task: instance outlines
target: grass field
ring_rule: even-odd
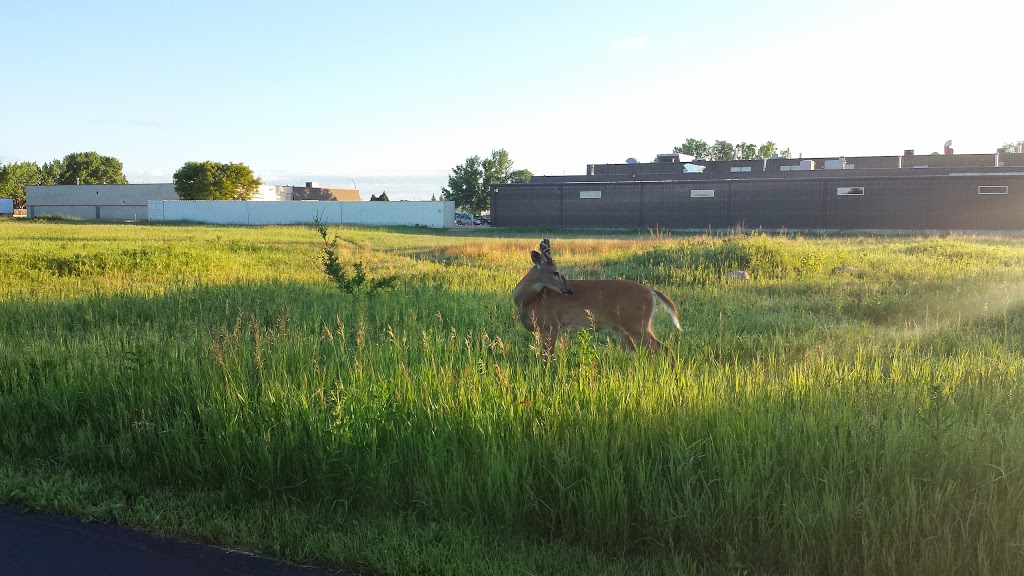
[[[676,300],[684,332],[675,332],[665,314],[656,315],[656,331],[678,358],[673,367],[663,356],[626,355],[601,334],[565,337],[550,365],[537,359],[537,341],[519,325],[510,295],[542,233],[337,228],[343,262],[364,261],[371,275],[398,275],[398,287],[371,297],[334,291],[316,260],[320,238],[312,227],[238,228],[0,221],[0,501],[142,527],[295,560],[384,574],[1022,574],[1024,562],[1024,239],[975,237],[806,237],[750,233],[709,236],[549,232],[556,260],[569,278],[622,277],[646,282]],[[751,271],[751,282],[722,282],[722,273],[739,267]]]

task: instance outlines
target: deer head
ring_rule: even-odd
[[[572,294],[573,290],[570,284],[560,272],[552,259],[549,239],[544,238],[539,245],[539,251],[531,251],[531,256],[534,266],[527,275],[533,284],[549,288],[562,294]]]

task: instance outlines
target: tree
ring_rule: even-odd
[[[45,164],[43,168],[47,179],[52,180],[53,184],[71,185],[76,184],[128,184],[127,180],[123,173],[123,163],[115,157],[103,156],[94,151],[70,153],[62,159]]]
[[[524,183],[529,182],[532,178],[532,173],[528,170],[512,170],[513,163],[510,159],[507,151],[503,149],[492,151],[490,158],[482,160],[482,164],[484,171],[484,181],[485,185],[495,184],[518,183]]]
[[[736,157],[736,148],[730,143],[723,140],[716,140],[711,149],[711,159],[719,161],[726,160],[734,160]]]
[[[442,188],[441,196],[443,200],[454,202],[457,208],[464,210],[475,211],[483,210],[487,203],[483,200],[487,195],[485,186],[483,185],[484,171],[481,158],[475,155],[466,159],[465,163],[456,166],[449,177],[447,187]]]
[[[250,200],[262,183],[261,179],[255,176],[249,167],[240,163],[196,162],[190,161],[174,173],[173,180],[176,193],[182,200]]]
[[[673,148],[673,152],[685,154],[692,156],[696,159],[708,159],[711,157],[712,147],[705,141],[692,138],[688,138],[683,144]]]
[[[378,196],[371,195],[370,201],[389,201],[389,199],[386,194],[386,191],[384,191]]]
[[[770,159],[773,155],[778,154],[777,146],[773,141],[768,141],[758,147],[757,150],[756,157],[760,159]]]
[[[736,158],[743,160],[751,160],[757,158],[757,145],[744,142],[736,145]]]
[[[63,162],[58,159],[54,159],[53,161],[43,164],[41,168],[41,184],[46,185],[54,185],[58,183],[58,180],[63,169]]]
[[[478,214],[489,209],[490,198],[488,186],[492,184],[525,183],[532,179],[532,172],[524,169],[512,170],[513,163],[505,149],[493,150],[489,158],[481,159],[478,155],[467,158],[465,163],[456,166],[449,177],[448,186],[442,189],[441,200],[455,202],[457,208]]]
[[[432,194],[431,199],[432,203],[434,201],[437,201],[436,194]]]
[[[1019,153],[1024,152],[1024,140],[1013,143],[1009,143],[1005,144],[997,149],[997,153]]]
[[[26,186],[42,184],[43,174],[39,166],[34,162],[20,162],[0,166],[0,198],[13,198],[15,208],[21,209],[25,208],[26,196]]]
[[[687,154],[697,158],[702,158],[712,160],[730,160],[741,159],[745,160],[760,159],[768,159],[775,155],[786,158],[790,157],[789,149],[780,152],[777,145],[772,140],[760,145],[745,142],[735,145],[723,140],[716,140],[714,145],[709,145],[706,141],[692,138],[688,138],[683,144],[673,148],[673,152]]]

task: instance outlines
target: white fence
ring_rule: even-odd
[[[261,202],[235,201],[196,201],[166,200],[149,202],[148,215],[150,221],[188,221],[219,224],[254,225],[313,223],[318,219],[323,223],[336,224],[382,226],[424,226],[434,228],[455,227],[454,202],[432,202],[428,201],[342,202],[269,201]]]

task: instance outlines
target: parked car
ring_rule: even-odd
[[[458,213],[458,211],[455,215],[455,223],[458,225],[475,225],[474,217],[472,215],[464,213]]]

